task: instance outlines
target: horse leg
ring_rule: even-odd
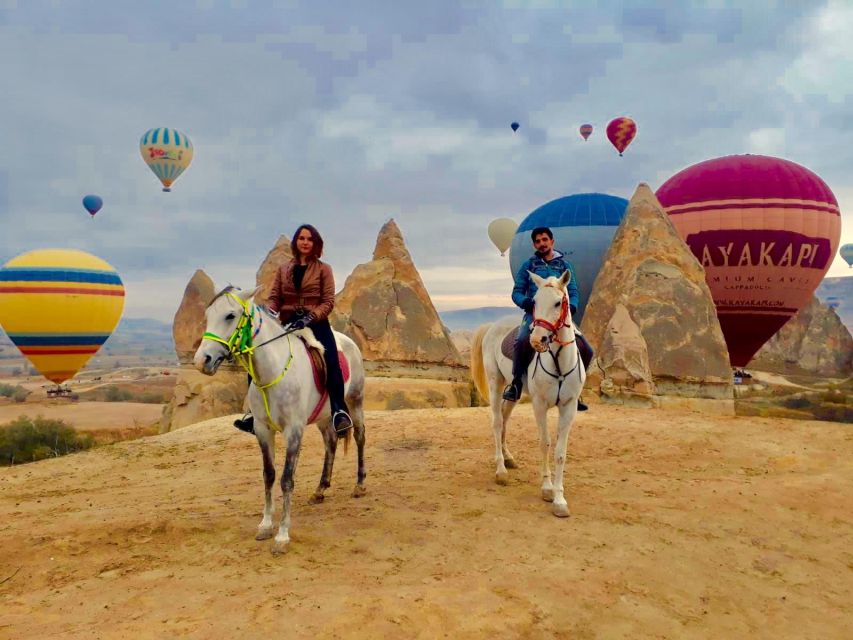
[[[325,455],[323,468],[320,481],[317,488],[312,496],[309,500],[309,504],[318,504],[323,502],[325,497],[324,494],[325,490],[330,487],[334,461],[336,453],[337,439],[335,432],[331,425],[331,419],[325,419],[318,422],[317,425],[323,439],[325,448]]]
[[[357,483],[353,489],[352,496],[357,498],[366,495],[365,481],[366,477],[366,471],[364,459],[364,452],[366,437],[366,430],[364,420],[364,413],[362,403],[358,402],[359,403],[353,406],[354,436],[357,446],[358,462],[357,479]]]
[[[555,488],[552,512],[556,517],[569,517],[569,511],[564,494],[564,471],[567,453],[567,446],[572,424],[577,412],[577,400],[573,398],[567,403],[559,407],[558,429],[555,450]]]
[[[542,479],[541,492],[542,499],[551,502],[554,498],[554,490],[552,482],[551,471],[549,467],[550,436],[547,423],[547,411],[548,407],[544,399],[538,395],[533,395],[532,405],[539,432],[539,438],[541,458],[540,467],[540,474]]]
[[[495,480],[498,485],[508,485],[508,474],[503,452],[503,446],[506,423],[515,403],[505,402],[501,398],[502,390],[498,378],[492,378],[490,386],[490,406],[492,414],[492,426],[495,442],[495,458],[496,469]]]
[[[291,428],[287,434],[287,443],[285,464],[281,480],[281,485],[283,496],[283,509],[278,532],[275,537],[272,552],[275,555],[285,552],[290,541],[289,532],[291,517],[292,493],[293,493],[295,472],[300,452],[303,429],[303,424]]]
[[[275,468],[274,464],[275,452],[275,434],[269,427],[260,420],[256,419],[254,425],[255,434],[259,444],[262,455],[265,498],[265,503],[262,521],[259,523],[255,540],[264,540],[273,537],[273,524],[272,519],[273,513],[272,490],[275,479]]]

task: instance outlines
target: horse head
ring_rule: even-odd
[[[569,305],[567,287],[572,274],[567,269],[560,278],[555,277],[543,278],[532,272],[528,272],[538,288],[534,298],[533,327],[530,338],[531,345],[536,351],[543,352],[548,350],[551,342],[556,342],[561,345],[571,343],[560,340],[558,336],[561,329],[565,328],[569,329],[569,335],[574,336],[573,325]]]
[[[246,291],[229,285],[215,296],[205,311],[206,326],[204,335],[194,357],[194,366],[201,372],[207,375],[214,375],[223,361],[239,352],[247,340],[251,340],[252,319],[254,311],[253,298],[261,287]]]

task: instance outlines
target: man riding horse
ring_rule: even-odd
[[[525,312],[514,346],[512,380],[503,393],[503,399],[512,402],[518,401],[522,393],[522,379],[527,370],[533,355],[530,337],[534,307],[533,298],[537,290],[537,285],[532,281],[529,271],[543,278],[560,277],[566,270],[572,274],[567,288],[572,316],[576,312],[579,298],[573,265],[558,251],[554,250],[553,231],[547,227],[537,227],[530,233],[535,254],[522,264],[515,277],[515,283],[512,293],[512,301]],[[576,333],[577,347],[586,370],[592,358],[593,350],[581,334]],[[589,408],[578,399],[578,411],[585,411]]]

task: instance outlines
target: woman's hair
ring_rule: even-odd
[[[322,256],[324,243],[321,236],[315,227],[309,224],[302,224],[296,230],[291,241],[291,250],[294,258],[298,258],[300,254],[297,247],[297,239],[303,230],[308,230],[312,236],[313,242],[313,248],[311,254],[309,255],[309,259],[318,259]]]

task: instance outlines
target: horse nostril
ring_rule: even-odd
[[[211,360],[211,356],[209,355],[205,355],[204,362],[205,365],[209,364]]]

